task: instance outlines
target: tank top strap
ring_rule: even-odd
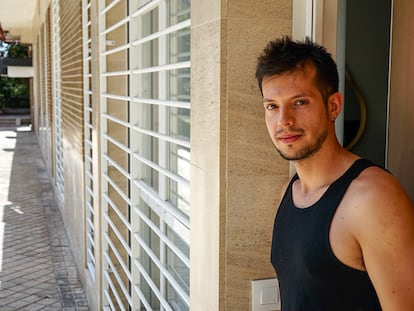
[[[325,193],[321,198],[319,202],[329,200],[329,205],[335,208],[339,204],[352,181],[364,170],[369,167],[374,166],[379,166],[367,159],[361,158],[355,161],[348,169],[345,173],[331,184],[328,189]],[[297,172],[291,179],[286,190],[284,194],[281,202],[292,202],[292,187],[294,182],[299,179]]]
[[[293,184],[299,177],[297,173],[295,173],[295,174],[291,179],[289,182],[288,186],[287,186],[284,194],[282,198],[281,202],[285,202],[286,200],[291,201],[292,201],[292,188]]]
[[[344,174],[335,181],[331,185],[328,190],[329,196],[327,192],[325,195],[330,198],[332,204],[335,206],[339,204],[352,181],[359,176],[360,173],[367,168],[373,166],[378,166],[367,159],[361,158],[353,163]]]

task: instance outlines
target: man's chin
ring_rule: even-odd
[[[314,154],[316,150],[315,151],[311,150],[304,150],[300,152],[285,152],[277,148],[277,150],[282,158],[289,161],[297,161],[304,160],[309,158]]]
[[[295,161],[299,159],[298,158],[297,155],[293,154],[291,154],[284,152],[279,149],[277,149],[277,150],[282,158],[285,160],[291,161]]]

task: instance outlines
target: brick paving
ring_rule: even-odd
[[[87,300],[81,285],[57,205],[53,194],[53,190],[47,170],[41,156],[40,149],[34,132],[30,131],[30,127],[0,128],[0,311],[6,311],[29,310],[55,311],[59,310],[72,311],[84,311],[89,310]]]

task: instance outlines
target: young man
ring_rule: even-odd
[[[281,296],[282,311],[309,311],[313,310],[346,311],[378,310],[391,311],[414,310],[414,207],[404,190],[390,173],[346,150],[338,142],[335,132],[335,121],[342,109],[343,97],[338,91],[338,76],[336,64],[324,48],[308,40],[300,42],[285,37],[269,43],[258,60],[256,75],[263,98],[267,128],[275,147],[283,158],[293,161],[297,172],[285,188],[275,221],[271,254],[271,259],[279,280]]]

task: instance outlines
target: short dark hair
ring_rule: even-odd
[[[313,64],[316,70],[316,84],[322,95],[325,100],[332,94],[338,91],[339,78],[336,64],[331,55],[324,47],[312,41],[308,38],[303,41],[293,41],[289,36],[284,36],[268,43],[262,53],[258,58],[256,70],[256,77],[260,90],[263,95],[262,88],[262,82],[264,78],[285,73],[293,72],[299,69],[303,69],[307,65]]]

